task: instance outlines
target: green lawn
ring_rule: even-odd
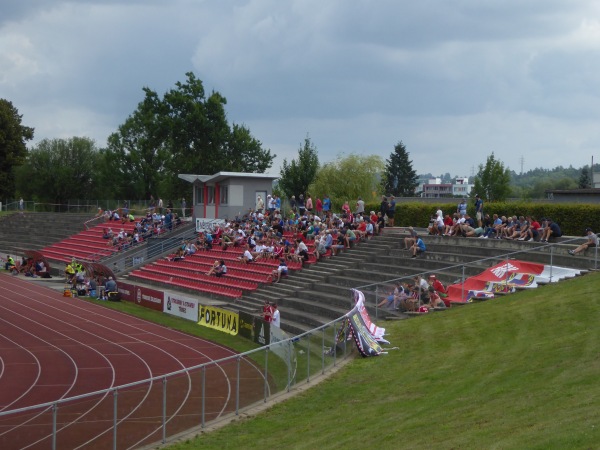
[[[169,448],[178,450],[199,448],[222,449],[331,449],[335,448],[484,449],[586,449],[600,448],[600,273],[489,301],[399,322],[379,323],[387,328],[392,345],[400,348],[378,358],[357,359],[323,383],[250,419],[246,418],[226,427]]]

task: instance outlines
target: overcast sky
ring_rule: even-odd
[[[406,0],[81,0],[4,0],[0,9],[0,97],[11,101],[23,116],[23,124],[35,128],[35,142],[45,138],[91,137],[100,148],[143,98],[143,86],[163,94],[191,70],[203,81],[206,92],[218,91],[228,99],[226,109],[230,123],[246,124],[256,138],[278,155],[270,172],[278,174],[283,158],[294,159],[307,133],[317,148],[322,163],[344,154],[377,154],[387,159],[398,141],[405,143],[417,173],[472,175],[492,151],[509,168],[518,172],[540,167],[582,166],[600,158],[600,2],[589,0]]]

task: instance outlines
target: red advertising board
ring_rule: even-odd
[[[118,282],[118,289],[121,294],[123,300],[135,303],[145,307],[163,312],[164,296],[164,292],[157,290],[122,282]]]

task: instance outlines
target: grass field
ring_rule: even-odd
[[[169,447],[173,450],[206,449],[331,449],[335,448],[426,449],[585,449],[600,448],[600,274],[591,274],[580,278],[494,300],[404,321],[379,323],[388,329],[388,338],[398,349],[376,358],[354,360],[334,376],[310,390],[282,403],[277,404],[253,418],[243,418],[229,426]]]

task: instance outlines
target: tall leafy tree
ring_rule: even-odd
[[[95,190],[97,170],[97,163],[99,159],[98,151],[93,140],[83,137],[74,137],[69,139],[45,139],[32,148],[25,163],[17,169],[17,185],[20,193],[28,197],[47,202],[62,204],[71,199],[97,199]]]
[[[25,162],[27,153],[26,141],[33,139],[34,133],[33,128],[22,125],[22,116],[9,100],[0,99],[0,198],[13,198],[15,195],[15,183],[14,170]]]
[[[510,183],[511,179],[509,168],[505,168],[503,163],[495,159],[494,152],[487,159],[485,165],[480,164],[478,172],[475,178],[473,191],[481,196],[488,201],[502,201],[507,199],[511,191]]]
[[[582,168],[581,173],[579,180],[579,183],[578,187],[582,189],[591,187],[591,181],[588,169],[588,167],[586,166]]]
[[[314,181],[310,186],[310,193],[321,198],[326,194],[330,197],[333,207],[339,209],[344,201],[348,201],[353,210],[358,196],[367,202],[376,200],[380,181],[380,176],[385,166],[383,160],[378,155],[361,155],[351,154],[345,157],[338,157],[335,161],[325,164],[319,168]]]
[[[271,166],[275,156],[250,134],[245,126],[229,125],[225,112],[226,98],[214,91],[207,98],[202,82],[190,71],[185,82],[179,82],[162,97],[149,88],[144,88],[145,97],[136,110],[116,132],[109,137],[107,150],[115,155],[112,162],[122,174],[121,178],[129,181],[124,188],[130,192],[129,197],[159,195],[166,199],[175,199],[189,194],[189,185],[177,178],[179,173],[211,174],[222,171],[263,172]]]
[[[319,167],[318,155],[316,146],[312,143],[308,135],[304,141],[304,145],[298,149],[298,158],[293,160],[289,163],[284,158],[280,174],[278,188],[285,196],[290,197],[294,195],[306,194],[310,185],[315,178]]]
[[[400,141],[395,145],[394,150],[386,161],[385,170],[382,181],[382,187],[385,194],[390,194],[396,196],[411,197],[415,195],[415,190],[418,184],[416,171],[412,168],[412,162],[409,158],[409,154],[406,149],[405,145]]]

